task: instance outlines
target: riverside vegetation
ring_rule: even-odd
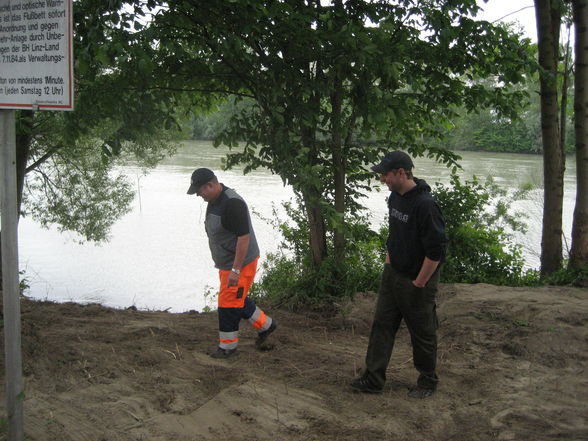
[[[240,113],[216,141],[231,145],[245,138],[247,149],[228,158],[228,165],[266,166],[296,187],[307,213],[290,206],[291,222],[279,222],[285,237],[284,250],[270,260],[258,292],[286,307],[329,305],[347,314],[321,315],[280,313],[283,332],[277,336],[277,350],[248,354],[228,366],[212,363],[205,353],[213,341],[214,315],[152,313],[23,301],[23,347],[28,436],[34,441],[216,439],[349,440],[553,439],[586,440],[585,391],[587,302],[586,289],[533,287],[528,289],[483,285],[444,285],[440,296],[442,389],[425,405],[406,403],[406,385],[413,382],[409,346],[400,342],[392,364],[394,380],[382,397],[354,396],[345,388],[362,361],[373,302],[357,294],[352,305],[344,297],[359,287],[368,291],[379,279],[385,231],[371,232],[353,203],[366,178],[361,167],[392,145],[454,163],[455,155],[430,142],[450,126],[463,106],[471,115],[485,107],[502,122],[512,118],[525,93],[516,89],[535,64],[527,43],[497,25],[472,20],[479,8],[474,0],[411,2],[267,2],[239,0],[229,2],[136,0],[100,2],[77,0],[74,14],[77,111],[67,115],[18,113],[19,193],[22,197],[25,174],[37,173],[37,192],[47,197],[37,205],[24,203],[29,212],[92,238],[100,238],[132,200],[123,181],[109,185],[109,170],[126,151],[149,165],[165,153],[181,107],[206,106],[231,94],[254,98],[253,111]],[[513,284],[536,283],[536,276],[523,270],[517,245],[512,244],[507,228],[520,228],[493,202],[492,187],[477,182],[436,190],[448,218],[452,241],[444,276]],[[362,140],[376,137],[382,142],[373,149],[365,149]],[[463,194],[466,206],[454,205]],[[475,139],[488,140],[486,131]]]
[[[357,212],[357,198],[369,177],[364,167],[390,147],[405,149],[414,155],[427,155],[452,166],[456,164],[457,155],[436,142],[463,118],[480,114],[490,116],[490,129],[475,135],[470,146],[485,140],[504,146],[516,131],[501,132],[500,141],[487,135],[516,120],[538,121],[519,112],[529,97],[535,97],[537,75],[536,48],[513,27],[475,19],[481,7],[475,0],[416,2],[369,1],[347,2],[252,2],[248,0],[225,2],[191,1],[129,0],[110,2],[78,1],[74,13],[74,50],[77,76],[76,112],[56,116],[20,111],[17,116],[17,171],[19,212],[26,213],[45,225],[78,232],[85,240],[104,240],[112,224],[128,210],[133,197],[130,187],[111,173],[118,161],[130,157],[146,167],[153,165],[174,149],[170,142],[181,132],[180,122],[190,114],[207,111],[228,100],[237,107],[214,134],[215,143],[241,147],[227,156],[226,167],[242,164],[247,172],[264,166],[292,186],[307,219],[311,274],[329,271],[331,255],[350,256],[357,252],[345,250],[357,229],[350,215]],[[537,146],[535,128],[531,143],[516,141],[517,146]],[[481,127],[477,119],[469,126]]]
[[[433,189],[433,193],[445,216],[449,243],[446,259],[441,272],[441,281],[445,283],[490,283],[496,285],[521,286],[536,286],[542,284],[583,284],[588,275],[588,269],[574,270],[561,270],[550,277],[541,279],[538,271],[525,268],[521,245],[514,242],[514,232],[526,232],[525,213],[508,211],[512,202],[524,198],[530,188],[525,188],[510,194],[490,179],[483,183],[476,177],[462,182],[458,174],[453,172],[449,186],[437,183]],[[270,254],[262,264],[263,278],[252,288],[252,294],[281,307],[294,309],[332,305],[342,298],[353,296],[356,292],[377,290],[385,254],[387,231],[387,226],[383,226],[377,231],[371,230],[365,213],[349,216],[347,233],[349,244],[345,258],[330,253],[324,264],[317,269],[311,265],[307,239],[308,227],[306,219],[299,207],[287,202],[284,206],[289,221],[281,221],[276,216],[267,220],[284,236],[278,252]]]

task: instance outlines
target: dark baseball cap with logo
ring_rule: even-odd
[[[186,194],[192,195],[197,193],[201,186],[211,181],[216,177],[213,171],[207,168],[199,168],[192,173],[190,186]]]
[[[407,171],[411,171],[414,166],[412,160],[409,155],[402,151],[397,150],[387,153],[382,159],[380,163],[371,167],[374,172],[382,174],[394,169],[399,169],[401,168]]]

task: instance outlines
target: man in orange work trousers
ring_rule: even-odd
[[[206,168],[199,168],[192,173],[190,186],[187,193],[191,195],[196,194],[208,202],[206,211],[205,226],[211,252],[215,267],[219,269],[220,287],[218,302],[219,332],[219,343],[217,351],[210,355],[214,358],[227,358],[237,355],[237,348],[239,340],[239,324],[241,319],[247,319],[258,332],[256,347],[262,348],[269,335],[277,328],[277,322],[263,312],[247,295],[255,275],[260,252],[252,226],[248,208],[243,199],[232,189],[219,182],[213,171]]]

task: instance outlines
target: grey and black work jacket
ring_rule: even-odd
[[[258,257],[260,252],[252,225],[248,208],[243,198],[232,189],[222,185],[223,189],[221,194],[215,201],[208,203],[205,221],[205,228],[209,241],[209,245],[214,263],[216,268],[230,271],[233,265],[236,251],[237,238],[246,234],[250,234],[249,246],[242,266],[250,263]]]

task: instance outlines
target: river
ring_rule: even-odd
[[[241,169],[220,172],[221,159],[228,150],[221,148],[215,149],[210,142],[189,141],[183,144],[176,154],[145,175],[137,167],[129,166],[120,169],[135,186],[137,191],[132,210],[113,226],[109,242],[103,244],[79,243],[80,238],[74,233],[59,233],[56,228],[44,229],[29,218],[22,218],[19,225],[19,249],[20,265],[30,286],[26,294],[32,298],[62,302],[96,303],[121,308],[132,306],[142,309],[176,312],[199,310],[214,305],[215,300],[208,294],[216,291],[218,276],[212,265],[203,225],[206,203],[200,198],[186,194],[192,171],[200,166],[216,170],[219,180],[240,193],[254,212],[253,221],[263,255],[276,250],[280,237],[263,218],[271,218],[273,205],[281,212],[280,203],[293,198],[292,189],[284,186],[280,178],[262,169],[243,176]],[[498,184],[512,190],[531,182],[537,189],[531,192],[529,199],[512,205],[528,215],[529,232],[516,238],[523,245],[527,267],[537,268],[541,234],[542,158],[536,155],[470,152],[460,152],[463,178],[492,176]],[[569,243],[575,197],[575,160],[568,156],[565,186],[564,215],[564,231]],[[431,184],[437,181],[448,184],[450,172],[446,167],[427,158],[415,158],[415,175]],[[381,183],[375,182],[365,201],[371,213],[371,222],[375,229],[384,221],[386,213],[386,192]]]

